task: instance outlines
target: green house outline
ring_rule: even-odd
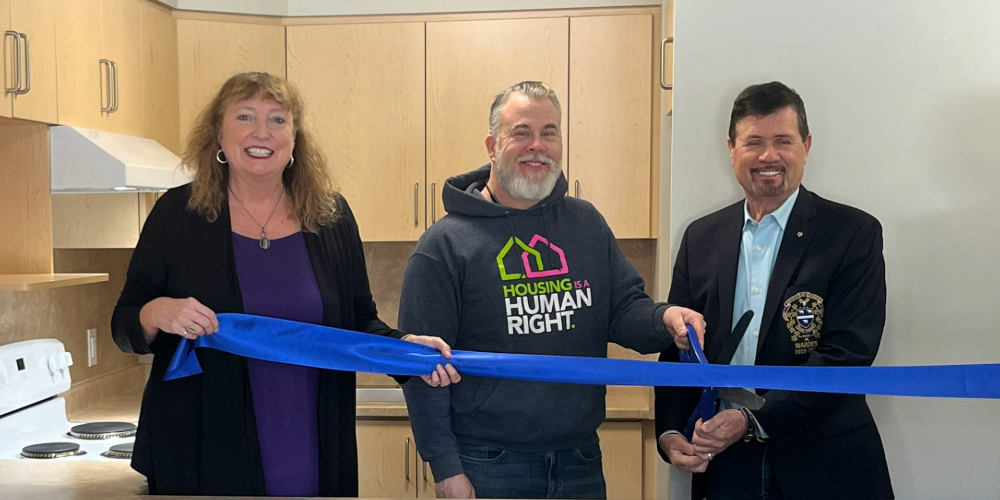
[[[516,242],[520,248],[534,257],[539,271],[544,270],[540,253],[527,245],[521,240],[515,237],[511,237],[496,258],[501,277],[503,281],[517,280],[523,278],[524,274],[508,274],[503,260]]]

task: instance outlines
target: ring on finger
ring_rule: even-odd
[[[191,335],[195,335],[196,331],[194,326],[189,325],[184,327],[184,331],[188,334]]]
[[[712,453],[708,453],[707,456],[707,457],[710,462],[713,458],[713,454]]]

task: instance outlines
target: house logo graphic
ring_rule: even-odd
[[[535,234],[529,244],[525,244],[522,240],[516,237],[511,237],[496,258],[502,281],[518,280],[528,278],[544,278],[568,274],[569,270],[565,254],[563,250],[543,237]],[[520,256],[525,274],[509,272],[504,261],[516,244],[522,252]],[[541,253],[538,248],[539,243],[543,244],[558,256],[560,265],[559,269],[545,269]],[[534,260],[534,267],[531,266]]]

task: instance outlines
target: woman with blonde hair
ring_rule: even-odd
[[[125,284],[111,321],[115,343],[125,352],[154,355],[151,374],[144,393],[131,466],[147,477],[151,494],[208,495],[358,496],[355,420],[355,374],[249,359],[208,348],[197,351],[203,374],[164,382],[167,366],[182,338],[192,339],[217,331],[216,312],[238,312],[324,325],[399,338],[435,347],[448,355],[448,346],[437,337],[405,335],[381,322],[371,296],[361,241],[355,219],[346,200],[332,189],[323,156],[306,129],[302,99],[286,80],[264,73],[243,73],[231,77],[199,116],[190,135],[183,161],[195,175],[192,183],[169,190],[152,209],[131,259]],[[423,378],[431,385],[446,385],[460,378],[449,365]]]

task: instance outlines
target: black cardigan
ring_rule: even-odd
[[[190,193],[189,184],[168,191],[155,205],[145,224],[129,266],[126,282],[111,320],[114,342],[125,352],[154,355],[151,373],[144,392],[131,467],[147,477],[151,494],[252,496],[266,494],[246,359],[211,349],[199,349],[197,355],[204,374],[166,382],[162,378],[181,337],[161,332],[151,344],[146,344],[139,318],[140,308],[157,297],[195,298],[216,313],[244,311],[234,262],[229,207],[224,207],[214,224],[186,208]],[[363,249],[356,222],[346,200],[338,198],[338,221],[313,233],[304,233],[306,246],[322,297],[324,325],[401,338],[402,334],[380,321],[370,291]],[[355,372],[321,371],[318,410],[320,449],[320,495],[356,498],[359,489],[355,424]]]

